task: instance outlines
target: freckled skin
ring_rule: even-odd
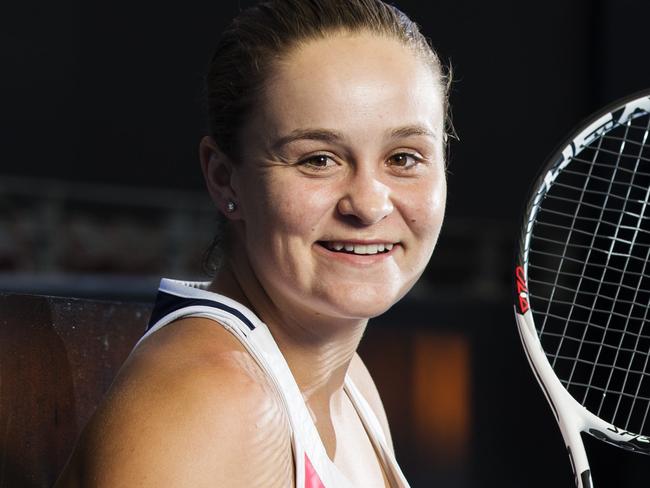
[[[245,245],[255,276],[275,301],[286,306],[293,303],[333,318],[370,317],[382,313],[410,289],[428,262],[442,223],[446,191],[442,145],[443,118],[441,101],[434,87],[437,82],[427,65],[396,41],[358,36],[343,36],[312,42],[294,53],[278,67],[265,92],[263,102],[244,132],[246,145],[242,163],[235,167],[234,186],[240,199],[241,221],[236,222],[239,238]],[[359,270],[325,261],[313,253],[313,243],[328,236],[386,239],[400,241],[404,247],[383,265]],[[346,137],[339,145],[316,141],[299,141],[279,152],[270,151],[269,145],[280,136],[305,127],[334,129]],[[386,166],[386,158],[398,149],[409,149],[428,154],[429,162],[413,175],[397,175]],[[307,174],[298,167],[287,164],[317,151],[334,155],[339,165],[325,176]],[[386,130],[415,123],[424,125],[439,136],[437,141],[422,136],[387,142]]]
[[[422,59],[395,40],[358,32],[354,35],[338,34],[304,44],[287,54],[276,67],[241,137],[245,141],[242,161],[232,164],[207,137],[201,143],[201,159],[209,190],[220,209],[228,199],[238,202],[236,211],[227,213],[234,236],[228,262],[209,288],[246,304],[266,323],[289,366],[331,460],[357,487],[374,488],[390,486],[360,420],[341,388],[348,373],[376,413],[392,450],[389,427],[376,388],[356,351],[369,318],[384,312],[406,293],[422,273],[432,253],[442,224],[446,195],[443,149],[443,110],[435,75]],[[283,488],[293,486],[295,477],[287,417],[267,379],[240,343],[225,330],[206,319],[192,318],[172,323],[148,337],[124,367],[81,439],[56,488],[83,486],[198,487],[211,486]],[[398,242],[391,254],[371,264],[353,264],[319,251],[319,240],[356,240]],[[278,148],[274,144],[279,138],[304,129],[324,129],[340,136],[335,140],[299,140]],[[415,126],[432,135],[390,135],[397,129]],[[305,161],[316,154],[325,155],[323,168]],[[225,168],[230,180],[223,182],[212,176]]]

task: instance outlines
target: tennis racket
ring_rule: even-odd
[[[526,206],[515,269],[515,315],[524,349],[533,371],[553,411],[565,442],[578,488],[593,488],[591,472],[581,436],[582,431],[627,450],[650,455],[650,247],[650,89],[615,103],[588,119],[555,153],[540,173]]]

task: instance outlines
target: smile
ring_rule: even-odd
[[[369,255],[389,252],[394,248],[394,243],[382,243],[362,244],[337,241],[320,241],[317,243],[331,251],[359,255]]]

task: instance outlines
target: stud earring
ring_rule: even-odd
[[[226,204],[226,210],[229,214],[230,213],[234,212],[236,208],[236,204],[234,201],[230,200],[228,200]]]

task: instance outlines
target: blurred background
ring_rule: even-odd
[[[399,461],[413,487],[572,487],[570,467],[560,432],[523,356],[512,311],[511,290],[514,248],[527,192],[544,160],[580,121],[605,104],[650,86],[649,2],[641,0],[587,0],[535,2],[495,1],[422,2],[402,0],[396,4],[421,25],[444,61],[452,64],[455,78],[451,96],[454,124],[461,140],[451,145],[448,210],[442,235],[427,272],[413,291],[387,314],[371,321],[360,352],[370,367],[384,398]],[[197,148],[206,126],[202,103],[202,78],[220,30],[250,1],[185,2],[36,2],[4,4],[1,17],[0,204],[0,291],[146,303],[152,302],[160,276],[205,280],[200,260],[214,233],[215,215],[202,183]],[[599,486],[637,486],[650,475],[650,459],[588,442],[595,479]]]

